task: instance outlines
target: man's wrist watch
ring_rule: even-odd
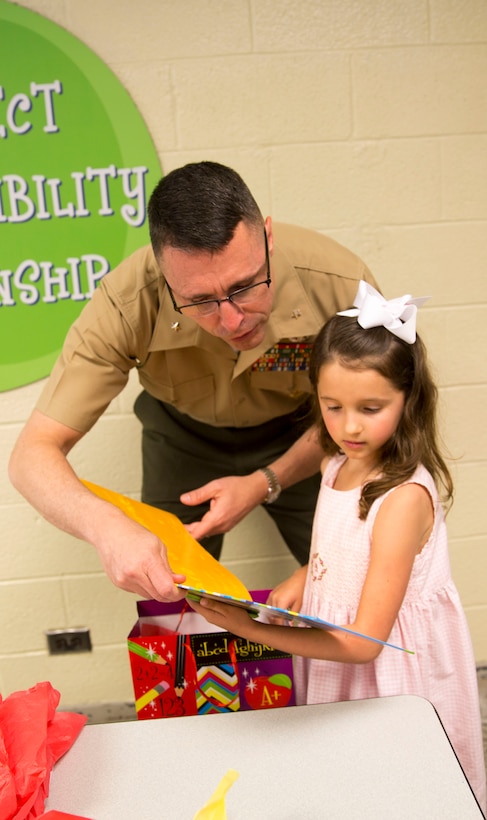
[[[271,504],[277,500],[281,494],[282,488],[273,470],[269,467],[264,467],[259,469],[266,477],[268,484],[267,494],[263,502],[265,504]]]

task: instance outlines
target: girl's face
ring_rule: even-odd
[[[336,361],[324,365],[320,370],[318,384],[318,397],[324,423],[332,439],[348,458],[374,462],[380,459],[383,447],[397,429],[404,407],[404,394],[395,388],[393,384],[373,369],[357,370],[345,367]]]

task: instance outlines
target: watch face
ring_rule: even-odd
[[[267,496],[266,503],[272,503],[278,499],[280,493],[279,490],[270,488]]]
[[[261,472],[263,472],[266,477],[268,483],[268,487],[267,494],[264,500],[264,504],[269,504],[274,502],[279,498],[281,491],[281,487],[277,478],[273,471],[269,468],[261,468]]]
[[[267,496],[265,502],[266,504],[270,504],[274,502],[279,498],[281,491],[280,485],[276,486],[269,486]]]

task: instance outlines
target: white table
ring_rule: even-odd
[[[432,705],[413,695],[322,705],[86,726],[70,750],[54,767],[47,807],[100,820],[193,820],[195,813],[205,804],[226,772],[232,768],[241,775],[226,795],[227,820],[282,820],[380,818],[479,820],[482,815]]]

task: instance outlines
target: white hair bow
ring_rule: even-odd
[[[356,317],[359,325],[365,329],[382,326],[401,339],[410,344],[414,344],[416,337],[416,321],[417,309],[431,297],[412,298],[409,294],[388,301],[374,288],[363,280],[361,280],[354,302],[355,307],[349,310],[338,312],[337,315]]]

